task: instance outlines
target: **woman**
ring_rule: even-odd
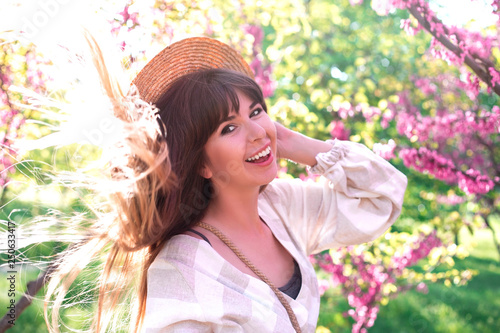
[[[111,173],[114,181],[129,183],[127,190],[117,191],[112,195],[117,204],[113,222],[75,251],[83,253],[91,248],[96,252],[112,242],[99,292],[99,305],[95,330],[106,328],[106,313],[117,301],[135,274],[139,275],[137,320],[133,328],[153,332],[314,332],[319,312],[319,297],[316,276],[307,256],[329,248],[369,241],[384,233],[400,214],[407,179],[387,162],[360,144],[335,140],[325,142],[306,137],[271,121],[260,89],[253,79],[248,65],[235,51],[226,45],[208,38],[190,38],[171,45],[149,62],[133,81],[141,99],[124,99],[97,62],[107,94],[114,102],[116,116],[131,125],[126,162],[122,165],[112,164]],[[284,158],[310,166],[312,172],[323,175],[327,180],[322,183],[314,183],[276,179],[278,158]],[[140,124],[148,108],[142,101],[156,105],[159,130],[147,132]],[[72,259],[70,255],[61,267],[67,267]],[[54,276],[65,276],[61,268]],[[119,272],[119,278],[112,278],[113,272]]]

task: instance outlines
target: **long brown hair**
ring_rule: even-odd
[[[205,162],[204,146],[211,135],[232,110],[239,112],[238,90],[267,109],[261,90],[252,78],[234,71],[219,69],[205,70],[186,75],[177,80],[153,107],[135,95],[124,96],[108,70],[97,43],[89,38],[93,53],[93,58],[105,91],[113,104],[115,116],[123,122],[128,132],[118,145],[115,156],[109,161],[107,172],[110,183],[115,185],[107,186],[110,212],[95,221],[84,242],[74,246],[64,254],[50,280],[46,297],[46,320],[51,331],[57,331],[59,309],[70,286],[92,257],[102,257],[104,262],[98,290],[98,306],[92,327],[93,331],[102,332],[113,328],[120,316],[115,310],[117,305],[134,301],[133,311],[127,310],[130,331],[137,332],[141,328],[145,310],[147,291],[147,271],[165,243],[172,237],[185,231],[201,220],[214,194],[211,181],[202,177],[200,171]],[[54,300],[51,319],[49,324],[47,305]]]

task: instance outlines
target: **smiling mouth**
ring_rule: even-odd
[[[246,162],[255,163],[260,163],[265,161],[269,159],[271,151],[271,147],[269,145],[267,148],[258,154],[257,154],[246,160]]]

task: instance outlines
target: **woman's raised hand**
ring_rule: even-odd
[[[316,155],[321,152],[325,152],[331,150],[332,145],[323,141],[310,138],[297,132],[291,130],[277,122],[274,122],[276,128],[277,138],[277,157],[291,160],[297,163],[313,166],[316,164]]]
[[[276,128],[277,148],[277,158],[291,159],[291,136],[293,136],[293,131],[292,131],[281,124],[277,122],[274,122]]]

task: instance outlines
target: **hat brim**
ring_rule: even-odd
[[[138,89],[142,100],[155,104],[160,98],[178,78],[190,73],[202,70],[218,68],[228,69],[240,72],[254,79],[254,74],[249,66],[239,53],[228,45],[214,39],[205,37],[192,37],[172,44],[164,49],[150,61],[146,65],[138,74],[132,82]]]

